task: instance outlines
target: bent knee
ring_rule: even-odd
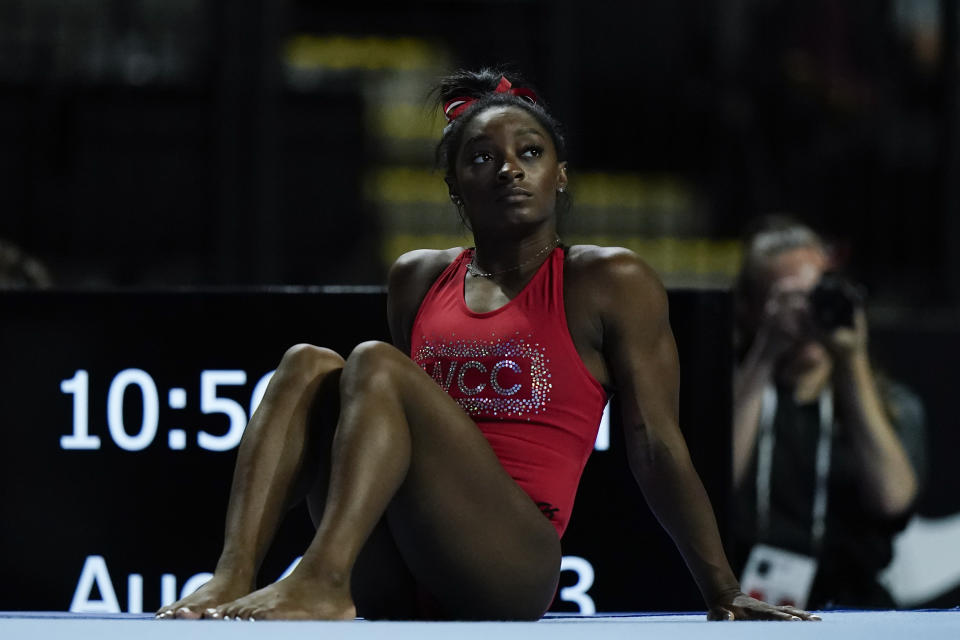
[[[378,341],[367,341],[357,345],[347,358],[341,385],[352,387],[358,384],[382,385],[402,375],[413,363],[405,354],[389,343]]]
[[[380,369],[387,366],[394,362],[402,362],[409,361],[409,358],[395,347],[387,342],[372,340],[358,344],[351,352],[346,361],[348,368],[355,368],[359,369],[368,368]]]
[[[302,343],[291,347],[284,353],[277,371],[279,375],[300,377],[310,380],[335,370],[343,368],[345,362],[343,358],[333,350],[308,344]]]

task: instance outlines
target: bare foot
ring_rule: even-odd
[[[215,575],[212,579],[203,585],[195,592],[170,605],[160,608],[155,617],[159,619],[200,619],[206,610],[212,610],[219,605],[231,602],[240,597],[251,592],[253,585],[244,580],[237,580]]]
[[[292,576],[236,600],[219,606],[212,612],[205,613],[204,617],[229,620],[268,620],[275,619],[312,620],[353,620],[356,616],[356,609],[347,589],[338,589],[328,588],[311,581],[299,580]]]

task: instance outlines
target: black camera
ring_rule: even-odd
[[[862,288],[836,272],[826,272],[809,295],[812,318],[821,329],[828,331],[843,327],[853,327],[855,310],[864,304],[865,294]]]

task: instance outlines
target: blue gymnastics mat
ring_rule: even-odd
[[[243,621],[157,621],[149,614],[92,615],[51,612],[0,612],[0,638],[7,640],[85,639],[108,640],[177,640],[316,639],[464,640],[559,640],[588,638],[592,640],[649,638],[676,640],[753,640],[807,638],[819,640],[888,639],[960,640],[960,609],[923,611],[837,611],[820,613],[823,622],[707,622],[703,613],[672,614],[644,613],[579,616],[552,615],[533,623],[497,622],[373,622],[360,620],[347,622]]]

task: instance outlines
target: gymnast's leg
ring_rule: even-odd
[[[344,361],[335,351],[307,345],[296,345],[286,352],[267,388],[263,400],[248,424],[239,447],[226,519],[224,547],[211,580],[194,593],[160,610],[157,617],[199,618],[205,609],[229,602],[253,590],[257,570],[286,510],[306,494],[318,472],[324,429],[331,432],[336,419],[339,380]]]
[[[386,526],[403,561],[416,581],[442,608],[442,617],[469,619],[536,619],[548,608],[556,589],[561,553],[555,529],[505,471],[475,424],[450,397],[404,354],[385,343],[364,343],[348,357],[340,382],[341,410],[333,445],[329,490],[317,532],[300,565],[285,579],[216,609],[212,617],[252,618],[346,618],[354,615],[354,596],[362,614],[366,603],[365,587],[351,590],[351,579],[370,584],[374,576],[354,574],[355,563],[372,532],[383,535]]]

